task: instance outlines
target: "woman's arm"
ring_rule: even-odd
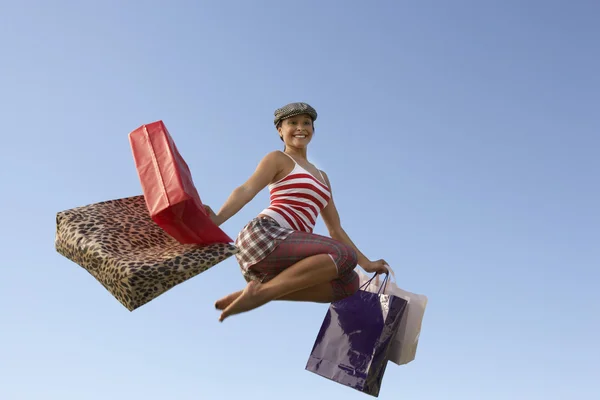
[[[335,205],[332,188],[328,176],[321,170],[332,195],[331,198],[327,206],[323,209],[321,214],[325,224],[331,237],[350,246],[356,251],[358,258],[358,264],[367,272],[387,273],[386,262],[383,260],[371,261],[359,250],[342,227],[340,217]]]
[[[259,163],[256,169],[247,181],[240,186],[234,189],[217,214],[212,213],[211,217],[214,223],[218,226],[225,222],[239,211],[273,180],[274,177],[278,174],[280,167],[278,152],[274,151],[266,155]],[[207,207],[207,212],[211,212],[210,207]]]

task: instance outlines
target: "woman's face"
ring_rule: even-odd
[[[283,120],[278,128],[278,132],[283,139],[286,146],[298,148],[302,148],[306,147],[312,138],[313,134],[313,122],[310,116],[306,114],[295,116]]]

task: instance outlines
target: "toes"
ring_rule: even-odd
[[[219,321],[221,322],[227,318],[228,317],[232,315],[232,309],[234,305],[236,302],[234,301],[228,306],[223,309],[221,315],[220,313]]]
[[[219,322],[223,322],[226,317],[227,319],[228,315],[228,314],[224,312],[222,313],[221,314],[219,318]]]

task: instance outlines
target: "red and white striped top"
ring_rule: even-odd
[[[296,230],[312,233],[318,216],[322,210],[328,203],[331,197],[331,192],[327,186],[313,175],[303,168],[290,156],[295,163],[295,167],[288,175],[277,182],[273,183],[268,186],[270,194],[270,206],[263,210],[261,214],[267,215],[276,220],[281,226]],[[321,177],[325,180],[321,173]]]

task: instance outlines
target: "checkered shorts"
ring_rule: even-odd
[[[357,255],[353,248],[331,238],[320,235],[283,228],[278,225],[275,221],[268,218],[258,218],[251,221],[239,234],[236,243],[240,252],[236,254],[246,281],[254,280],[266,282],[272,279],[284,270],[303,259],[318,254],[328,254],[335,264],[338,271],[338,277],[330,282],[334,300],[342,299],[355,293],[358,289],[359,278],[354,269],[357,264]]]
[[[235,244],[238,249],[238,253],[236,253],[236,257],[241,268],[244,272],[251,266],[261,261],[275,249],[279,243],[287,238],[294,231],[288,228],[282,227],[272,219],[267,217],[257,217],[250,221],[237,236]]]

